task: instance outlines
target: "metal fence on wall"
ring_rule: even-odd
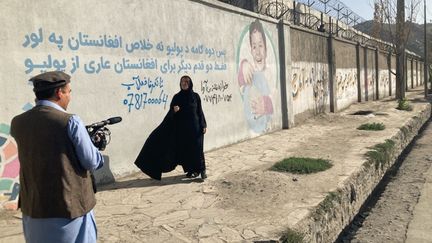
[[[269,16],[276,19],[282,19],[294,25],[329,34],[365,45],[376,47],[384,51],[390,52],[392,47],[391,44],[372,37],[364,33],[354,29],[354,25],[367,21],[353,11],[342,2],[338,0],[299,0],[295,1],[289,0],[253,0],[249,1],[233,0],[220,0],[223,2],[230,4],[252,11]]]

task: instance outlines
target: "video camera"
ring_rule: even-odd
[[[93,144],[99,149],[97,150],[103,151],[106,147],[107,143],[108,145],[110,141],[110,135],[111,133],[109,129],[104,126],[114,124],[121,122],[123,118],[119,117],[113,117],[106,120],[100,121],[102,122],[97,122],[90,125],[85,126]]]
[[[110,141],[110,135],[111,133],[109,129],[104,126],[118,123],[122,121],[122,117],[113,117],[106,120],[89,125],[85,126],[86,129],[90,137],[92,142],[98,149],[98,150],[103,151],[106,147],[107,143],[108,145]],[[90,173],[92,184],[93,190],[95,194],[97,191],[96,181],[95,177],[93,173]]]

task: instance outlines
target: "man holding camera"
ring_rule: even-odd
[[[36,106],[30,110],[13,118],[11,125],[11,135],[15,138],[18,148],[18,154],[20,162],[20,191],[18,204],[23,214],[22,222],[26,242],[96,242],[97,232],[93,209],[96,203],[95,195],[92,186],[90,172],[102,167],[104,161],[102,155],[92,143],[83,123],[78,116],[65,113],[71,98],[70,76],[60,71],[53,71],[40,74],[31,79],[37,100]]]

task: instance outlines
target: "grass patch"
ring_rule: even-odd
[[[366,123],[361,125],[356,129],[361,130],[370,130],[374,131],[383,130],[385,129],[385,125],[382,123],[377,123],[373,122],[375,123]]]
[[[274,171],[284,172],[288,172],[296,174],[307,174],[314,173],[328,169],[332,167],[332,165],[329,160],[298,157],[291,157],[283,160],[274,164],[270,169]]]
[[[414,110],[413,109],[411,105],[407,99],[405,98],[398,100],[398,105],[396,109],[401,110],[410,111]]]
[[[366,153],[366,156],[369,162],[375,164],[375,169],[377,169],[381,166],[382,169],[384,165],[384,164],[389,163],[393,153],[395,145],[395,141],[388,139],[383,143],[375,145],[372,149]]]
[[[284,243],[303,243],[304,238],[304,234],[301,233],[293,230],[291,229],[287,229],[282,235],[280,239],[281,242]]]

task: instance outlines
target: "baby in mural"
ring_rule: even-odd
[[[253,60],[242,59],[240,63],[238,75],[238,81],[243,99],[246,117],[249,127],[256,132],[259,133],[266,131],[269,122],[273,113],[273,103],[270,95],[271,91],[267,82],[271,75],[269,74],[266,61],[267,57],[267,47],[266,38],[263,27],[259,20],[256,20],[249,25],[249,37],[250,49]]]

